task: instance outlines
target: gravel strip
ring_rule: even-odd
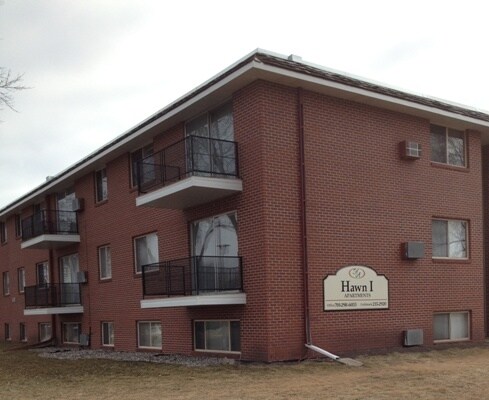
[[[33,349],[29,350],[38,353],[39,357],[68,360],[91,359],[105,359],[117,361],[145,362],[184,365],[190,367],[203,367],[225,365],[234,365],[236,361],[233,359],[213,357],[195,357],[180,355],[167,355],[155,353],[133,352],[123,352],[99,350],[77,349],[58,348],[48,347],[50,348]]]

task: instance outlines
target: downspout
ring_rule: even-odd
[[[49,248],[49,258],[48,262],[49,270],[49,275],[50,280],[48,285],[50,285],[52,280],[54,279],[54,261],[53,250]],[[57,345],[57,333],[56,318],[56,314],[53,313],[51,316],[51,338]]]
[[[303,91],[300,87],[297,89],[298,107],[299,143],[300,180],[300,203],[301,225],[302,264],[303,274],[304,311],[305,336],[306,340],[305,347],[309,349],[325,356],[335,361],[352,366],[361,366],[363,363],[347,358],[342,358],[319,347],[313,345],[312,338],[310,318],[309,293],[308,249],[307,240],[307,219],[306,184],[305,180],[306,176],[305,163],[305,143],[304,120]]]
[[[312,338],[310,324],[308,274],[308,262],[307,239],[307,225],[306,202],[305,164],[305,147],[304,130],[303,95],[302,87],[297,89],[298,103],[298,114],[299,136],[299,154],[300,176],[300,202],[301,224],[302,265],[303,273],[304,315],[306,346],[312,344]]]
[[[54,280],[55,274],[54,258],[53,249],[49,249],[48,261],[49,281],[48,285],[52,285]],[[51,338],[57,346],[57,333],[56,318],[56,314],[51,314]],[[45,200],[47,205],[47,209],[52,209],[52,199],[50,195],[48,195]],[[52,217],[47,212],[48,218]]]

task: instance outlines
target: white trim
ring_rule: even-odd
[[[36,245],[43,245],[38,248],[47,248],[54,247],[66,244],[67,245],[80,242],[80,234],[61,234],[43,234],[28,240],[21,243],[21,249],[26,249],[32,247],[37,248]]]
[[[84,307],[80,305],[75,306],[57,307],[44,308],[30,309],[24,309],[24,316],[33,315],[42,315],[65,314],[77,314],[84,313]]]
[[[378,100],[382,102],[385,109],[385,103],[390,104],[396,104],[409,109],[417,109],[429,113],[452,118],[463,121],[472,123],[489,128],[489,122],[479,119],[425,105],[375,92],[369,90],[332,81],[322,78],[311,76],[301,73],[253,61],[253,67],[259,70],[265,71],[304,82],[308,82],[318,86],[327,87],[339,91],[354,94],[366,98],[370,98]],[[437,100],[450,105],[460,107],[467,110],[483,112],[469,107],[455,104],[445,100]],[[404,90],[395,89],[402,93],[409,94],[429,100],[434,100],[427,96],[419,95],[410,93]],[[362,78],[358,80],[369,83],[368,79]],[[344,96],[343,98],[355,100],[350,96]],[[389,88],[387,84],[381,84],[382,87]],[[329,71],[322,66],[322,70]],[[342,72],[341,75],[348,76]],[[336,94],[336,97],[343,97]]]
[[[194,189],[207,189],[214,190],[217,192],[224,192],[224,196],[228,196],[236,192],[242,192],[243,189],[242,180],[233,178],[220,178],[210,177],[192,176],[190,177],[148,193],[141,195],[136,198],[136,206],[142,206],[151,205],[151,203],[157,203],[161,199],[176,195],[186,190]],[[177,208],[186,208],[192,205],[186,205],[182,207]],[[197,199],[193,198],[189,201],[194,201]],[[222,196],[216,196],[216,198],[221,198]]]
[[[140,301],[142,309],[151,308],[185,307],[196,306],[227,305],[246,305],[246,293],[238,293],[226,294],[222,294],[189,296],[154,299],[144,299]]]

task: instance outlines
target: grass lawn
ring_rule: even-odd
[[[489,399],[489,346],[444,350],[416,353],[396,353],[380,356],[359,357],[365,366],[357,368],[330,362],[315,362],[263,365],[248,364],[211,367],[189,367],[172,365],[100,360],[60,360],[41,358],[33,352],[22,350],[8,351],[8,346],[0,345],[0,400],[57,399],[112,399],[117,400],[140,399],[348,399]]]

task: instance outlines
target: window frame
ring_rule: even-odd
[[[115,337],[114,323],[111,321],[102,321],[101,324],[101,342],[102,346],[107,347],[114,347]],[[104,328],[105,326],[108,328],[107,332]],[[106,332],[109,335],[107,336],[106,337]]]
[[[142,266],[144,265],[155,264],[159,262],[159,245],[158,236],[157,232],[152,232],[147,234],[139,236],[133,238],[134,265],[134,272],[137,276],[142,274]],[[148,263],[143,264],[139,262],[138,258],[137,241],[144,238],[146,241],[146,248],[147,246],[147,238],[154,236],[156,240],[155,259],[154,262]]]
[[[469,251],[469,233],[470,225],[469,220],[433,217],[432,220],[432,259],[437,260],[469,260],[470,256]],[[450,229],[449,231],[450,222],[461,222],[465,224],[465,239],[464,237],[465,245],[465,257],[456,257],[450,254]],[[447,242],[443,245],[447,247],[447,256],[435,256],[435,242],[433,236],[433,230],[434,226],[433,223],[436,221],[447,222],[447,226],[446,235]]]
[[[19,340],[22,342],[27,342],[28,340],[27,335],[27,331],[26,324],[22,322],[20,322],[19,325]]]
[[[38,324],[38,337],[40,342],[42,342],[47,341],[52,339],[52,327],[51,323],[43,322],[42,322]],[[49,327],[49,331],[50,333],[49,338],[43,340],[42,335],[43,327],[47,327],[45,326]]]
[[[0,221],[0,244],[2,245],[6,244],[8,240],[7,231],[7,225],[6,221]]]
[[[9,271],[4,271],[2,275],[3,287],[3,295],[5,296],[9,296],[10,294],[10,275]]]
[[[154,143],[150,143],[146,145],[139,148],[135,150],[130,153],[130,186],[132,189],[138,187],[137,176],[137,162],[141,160],[154,154]]]
[[[137,344],[138,348],[143,349],[161,350],[163,345],[163,333],[161,321],[157,321],[154,320],[150,321],[137,321]],[[147,346],[141,345],[141,335],[140,331],[141,325],[146,325],[149,324],[149,329],[150,346]],[[152,337],[151,333],[153,324],[154,325],[159,325],[160,329],[160,345],[158,346],[152,346]]]
[[[440,125],[434,124],[430,124],[430,146],[431,154],[430,158],[431,162],[440,165],[445,165],[456,168],[468,168],[467,134],[466,131],[451,128]],[[451,137],[455,137],[454,133],[461,134],[463,137],[463,165],[458,164],[450,162],[450,148],[449,143],[450,133],[452,133]],[[433,157],[434,153],[433,150],[434,146],[433,139],[433,135],[441,133],[433,131],[437,129],[444,129],[445,135],[444,147],[445,149],[444,161],[434,160]]]
[[[22,222],[21,215],[19,214],[15,214],[15,234],[16,238],[21,238],[22,236]]]
[[[48,286],[50,283],[50,277],[49,262],[46,261],[42,262],[36,263],[36,285],[39,286]],[[43,273],[42,275],[45,282],[41,282],[40,277],[40,270],[42,266]]]
[[[17,269],[18,287],[19,294],[20,293],[24,293],[25,291],[25,268],[23,267],[21,267]]]
[[[216,353],[239,354],[241,353],[241,321],[238,319],[199,319],[193,321],[193,345],[194,351],[199,352]],[[207,328],[206,324],[210,322],[223,322],[227,323],[228,340],[229,346],[228,350],[217,349],[207,348]],[[204,332],[203,330],[204,337],[203,339],[205,348],[197,348],[197,323],[204,323]],[[239,324],[238,336],[237,340],[239,345],[239,350],[232,350],[233,347],[233,337],[232,335],[233,331],[231,326],[233,322]],[[235,337],[234,341],[236,341]]]
[[[471,331],[470,326],[471,324],[470,311],[456,311],[454,312],[438,312],[434,313],[433,318],[433,343],[439,343],[458,342],[471,341]],[[461,338],[452,338],[451,335],[452,334],[451,323],[452,315],[456,314],[465,314],[467,317],[467,327],[466,325],[467,333],[467,337]],[[434,326],[435,322],[435,315],[448,315],[448,325],[449,339],[435,339],[435,330]]]
[[[62,325],[62,343],[65,344],[80,344],[81,324],[82,323],[74,322],[63,322]],[[78,328],[77,342],[68,341],[66,337],[66,333],[68,333],[64,330],[69,326],[77,326]]]
[[[11,341],[12,339],[11,334],[10,323],[4,323],[4,337],[5,341]]]
[[[103,245],[98,248],[99,271],[99,280],[108,280],[112,279],[112,274],[111,253],[111,249],[110,245]],[[104,271],[103,265],[105,266],[105,270],[106,276],[103,275],[103,269]],[[104,256],[102,256],[102,250],[104,250]]]
[[[95,171],[95,203],[101,203],[108,200],[108,184],[107,171],[106,167],[100,169]]]

